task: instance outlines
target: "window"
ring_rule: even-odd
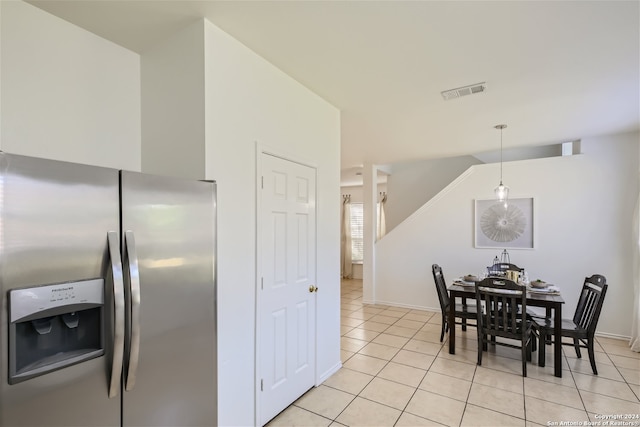
[[[351,203],[351,215],[350,219],[351,229],[352,257],[352,263],[363,263],[363,230],[364,226],[363,215],[363,203]],[[378,210],[381,203],[377,203],[376,206]],[[380,217],[378,214],[377,217],[378,222],[380,221]]]
[[[352,253],[352,263],[363,263],[363,203],[351,203],[351,214],[350,219],[351,231]]]

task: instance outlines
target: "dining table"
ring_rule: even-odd
[[[562,377],[562,341],[561,330],[562,308],[564,301],[560,293],[541,292],[533,289],[527,292],[526,304],[529,306],[541,307],[545,308],[545,315],[550,318],[553,313],[554,325],[554,341],[553,345],[554,349],[554,375],[557,377]],[[459,297],[464,305],[467,299],[471,299],[475,300],[475,284],[468,285],[461,282],[454,282],[449,288],[449,293],[451,301],[455,301]],[[449,310],[448,315],[448,325],[454,325],[449,327],[449,354],[455,354],[455,336],[456,332],[455,323],[455,310]],[[541,341],[538,351],[545,351],[545,343]]]

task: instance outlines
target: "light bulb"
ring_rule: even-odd
[[[501,183],[503,182],[501,182],[498,187],[495,188],[495,193],[496,197],[499,202],[503,202],[507,200],[508,199],[509,187],[506,186]]]

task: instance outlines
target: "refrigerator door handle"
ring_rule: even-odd
[[[124,349],[125,329],[125,301],[121,259],[118,241],[118,233],[110,230],[107,234],[107,240],[113,279],[114,317],[114,331],[113,354],[109,392],[109,399],[117,396],[120,388]]]
[[[127,375],[125,385],[125,390],[130,391],[134,389],[136,378],[139,358],[140,338],[140,303],[141,299],[139,274],[134,232],[128,229],[125,233],[125,244],[127,260],[130,289],[131,301],[131,336]]]

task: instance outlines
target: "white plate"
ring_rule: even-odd
[[[548,283],[544,282],[537,282],[531,281],[533,282],[530,282],[531,287],[537,289],[543,289],[548,287],[549,285]],[[539,284],[534,284],[536,283],[541,283]]]

